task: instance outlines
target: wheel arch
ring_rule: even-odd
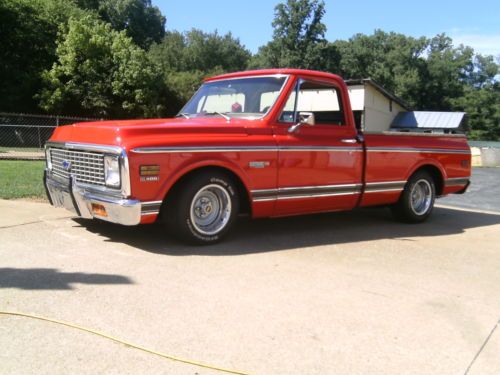
[[[184,183],[197,174],[208,171],[215,171],[226,174],[235,184],[237,189],[237,193],[240,199],[240,212],[251,214],[252,207],[251,206],[250,191],[246,185],[244,176],[233,169],[217,163],[208,163],[206,164],[196,165],[188,167],[177,173],[170,183],[165,189],[163,193],[163,199],[164,204],[168,204],[168,200],[173,197],[178,190]]]
[[[443,194],[445,183],[445,173],[442,166],[438,165],[435,163],[428,162],[419,165],[412,170],[407,179],[408,180],[416,173],[422,171],[426,171],[433,178],[435,185],[436,191],[436,195],[439,196]]]

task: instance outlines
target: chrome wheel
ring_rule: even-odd
[[[420,179],[414,184],[412,189],[410,193],[410,205],[413,212],[417,215],[423,215],[427,213],[430,208],[432,204],[433,196],[433,191],[431,186],[429,182],[425,179]]]
[[[191,202],[190,213],[191,222],[197,231],[206,235],[214,235],[223,230],[230,220],[232,207],[231,203],[231,199],[228,191],[221,186],[216,184],[211,184],[203,187],[197,192]]]

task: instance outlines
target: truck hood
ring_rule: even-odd
[[[130,120],[87,122],[64,126],[56,129],[50,140],[56,142],[68,142],[120,146],[127,150],[135,147],[148,146],[177,145],[187,144],[209,138],[222,140],[226,137],[245,137],[251,134],[270,134],[271,130],[265,126],[265,122],[261,119],[253,120],[233,118],[229,121],[216,117],[206,117],[208,118],[190,119],[181,118],[171,119]]]

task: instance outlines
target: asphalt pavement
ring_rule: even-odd
[[[252,221],[243,218],[224,243],[208,247],[189,247],[170,240],[161,226],[124,227],[102,222],[81,220],[64,211],[42,203],[0,200],[0,311],[17,311],[41,315],[95,329],[158,351],[252,374],[407,374],[500,375],[500,263],[498,190],[500,175],[496,169],[476,169],[469,194],[441,199],[431,219],[420,225],[396,223],[387,209],[366,209],[349,212]],[[219,372],[161,358],[91,334],[44,322],[0,315],[0,374],[219,374]]]
[[[474,209],[497,211],[500,212],[500,168],[474,168],[472,172],[471,184],[465,194],[461,195],[451,195],[439,199],[436,203],[458,207]]]

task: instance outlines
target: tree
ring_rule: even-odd
[[[381,30],[377,30],[371,35],[357,34],[346,41],[336,41],[335,44],[341,57],[338,72],[345,78],[372,78],[386,88],[406,100],[411,106],[418,106],[421,93],[422,73],[425,68],[425,60],[424,55],[428,42],[426,38],[415,38],[392,32],[388,33]]]
[[[165,34],[165,27],[166,19],[161,13],[158,7],[153,6],[150,0],[75,0],[78,5],[82,8],[96,11],[102,20],[111,24],[114,29],[119,31],[125,30],[128,36],[132,38],[137,45],[144,49],[148,49],[153,42],[159,43]]]
[[[340,41],[334,42],[341,56],[340,67],[340,73],[346,78],[372,78],[386,88],[404,99],[413,107],[417,109],[436,110],[452,110],[452,99],[457,98],[463,95],[463,89],[468,80],[474,80],[472,59],[474,51],[469,47],[454,47],[450,38],[443,34],[438,35],[430,39],[424,37],[415,38],[396,33],[387,33],[378,29],[371,35],[358,34],[346,41]]]
[[[430,40],[426,51],[427,55],[426,60],[426,68],[422,76],[422,91],[423,95],[419,98],[419,107],[423,109],[432,110],[452,110],[452,99],[460,97],[464,94],[464,84],[466,80],[467,74],[472,68],[472,61],[474,53],[472,48],[463,46],[453,47],[452,39],[443,34],[439,34]]]
[[[149,52],[151,59],[160,66],[164,74],[164,82],[170,93],[169,107],[166,112],[170,115],[177,113],[185,102],[189,99],[207,76],[217,75],[226,72],[245,70],[251,55],[249,51],[242,46],[239,40],[233,37],[231,33],[220,35],[216,31],[211,33],[205,33],[200,30],[194,29],[186,33],[174,32],[167,32],[161,43],[152,45]]]
[[[50,70],[44,72],[43,76],[46,87],[40,95],[41,105],[45,110],[75,114],[116,118],[117,117],[154,116],[163,110],[161,100],[165,97],[159,68],[151,62],[146,53],[134,44],[130,38],[123,32],[114,31],[111,26],[90,16],[86,16],[80,19],[70,19],[67,33],[58,41],[57,52],[58,60]]]
[[[41,89],[43,84],[41,74],[43,70],[50,68],[56,58],[56,38],[60,24],[66,23],[69,16],[79,16],[83,13],[74,4],[68,3],[64,0],[0,0],[0,60],[0,109],[4,111],[29,112],[37,110],[37,101],[34,97]]]
[[[226,72],[242,70],[246,68],[251,55],[249,51],[241,45],[240,41],[233,37],[231,33],[223,35],[219,35],[217,31],[210,33],[206,33],[200,30],[194,29],[186,33],[182,33],[175,31],[167,33],[161,43],[156,45],[152,46],[150,53],[153,59],[159,63],[165,71],[177,71],[177,72],[198,70],[203,71],[221,70]]]
[[[496,77],[500,74],[500,65],[496,63],[493,56],[484,56],[477,53],[473,58],[470,67],[469,71],[466,72],[465,82],[469,85],[476,88],[480,88],[486,86],[494,85],[497,81]],[[500,57],[498,57],[498,58],[500,62]]]
[[[260,48],[258,54],[253,58],[252,67],[280,67],[318,69],[332,69],[332,58],[335,59],[336,55],[334,46],[328,43],[324,37],[327,28],[321,21],[325,11],[324,1],[314,0],[287,0],[287,2],[278,4],[275,8],[275,16],[272,24],[274,28],[273,40],[266,45]]]
[[[466,112],[468,116],[469,134],[469,139],[481,140],[500,141],[500,84],[496,81],[494,84],[479,88],[468,86],[464,87],[464,95],[451,101],[455,110],[461,110]]]
[[[467,73],[465,78],[464,93],[462,96],[452,99],[451,103],[454,110],[466,111],[468,115],[468,124],[470,129],[469,136],[471,139],[492,140],[500,141],[500,84],[496,78],[500,73],[500,65],[495,62],[492,56],[475,55],[470,69]]]

